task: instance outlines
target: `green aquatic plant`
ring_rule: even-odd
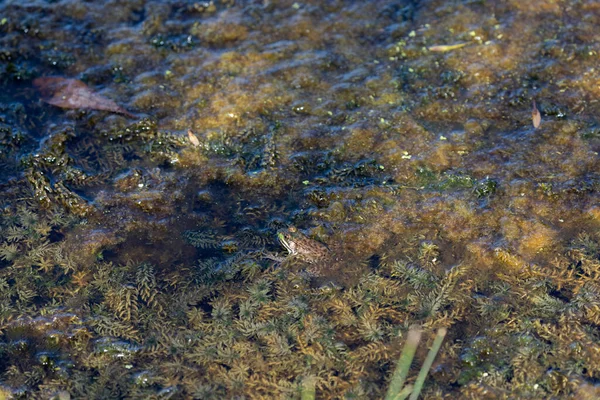
[[[221,242],[216,233],[203,230],[199,231],[188,231],[184,232],[183,236],[189,243],[195,247],[205,249],[211,249],[220,248]]]
[[[474,189],[474,192],[477,197],[480,198],[488,197],[492,195],[496,192],[498,187],[498,183],[496,180],[489,178],[485,178],[477,183]]]

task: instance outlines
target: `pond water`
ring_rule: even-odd
[[[594,398],[600,396],[600,234],[599,175],[600,5],[594,0],[473,1],[249,1],[145,1],[5,0],[0,8],[0,398],[301,398],[306,379],[315,382],[316,398],[383,398],[411,325],[420,325],[425,333],[408,379],[413,382],[439,327],[449,331],[422,390],[422,398]],[[51,102],[33,83],[49,77],[71,80],[89,96],[113,101],[119,112],[104,111],[67,91]],[[281,245],[282,232],[294,232]]]

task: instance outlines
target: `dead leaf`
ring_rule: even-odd
[[[458,43],[460,44],[448,45],[436,45],[428,47],[428,50],[434,52],[446,52],[461,48],[467,45],[469,43]]]
[[[193,133],[191,129],[187,129],[189,130],[187,132],[189,141],[195,146],[199,146],[200,144],[200,142],[196,135]]]
[[[535,100],[533,100],[532,119],[533,126],[537,129],[540,126],[541,122],[541,115],[536,105]]]
[[[80,80],[57,77],[42,77],[34,79],[33,83],[34,87],[39,90],[42,96],[42,100],[47,103],[61,108],[102,110],[122,114],[130,118],[137,118],[136,116],[118,105],[113,101],[105,97],[95,93],[84,83]]]

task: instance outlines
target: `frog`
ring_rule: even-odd
[[[304,265],[300,267],[302,272],[309,278],[313,287],[344,287],[356,284],[356,280],[364,273],[365,263],[356,262],[355,257],[348,253],[338,244],[334,243],[331,247],[317,240],[308,237],[293,226],[277,231],[277,237],[280,243],[288,252],[287,257],[268,257],[290,267],[297,261]]]
[[[331,251],[325,244],[316,240],[312,239],[300,232],[293,226],[286,229],[280,230],[277,234],[279,241],[283,247],[285,247],[289,254],[288,257],[293,257],[309,264],[314,264],[327,259],[331,257]]]

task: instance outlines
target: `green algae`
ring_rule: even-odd
[[[426,335],[447,327],[449,332],[422,391],[423,398],[593,398],[598,378],[599,249],[597,91],[594,38],[599,12],[593,1],[543,2],[410,2],[155,2],[49,2],[24,5],[9,1],[0,5],[0,188],[0,396],[19,398],[201,398],[264,397],[302,398],[308,391],[317,398],[383,398],[411,324],[423,325]],[[49,74],[80,78],[120,104],[144,116],[132,124],[121,116],[92,111],[55,109],[38,102],[30,81]],[[300,264],[279,264],[264,256],[281,252],[275,232],[294,224],[337,249],[341,261],[331,275],[344,278],[315,282]],[[531,100],[535,98],[543,118],[539,130],[531,128]],[[429,47],[468,42],[467,46],[447,52],[428,52]],[[201,145],[193,146],[184,134],[192,128]],[[427,354],[417,350],[415,362],[422,363]]]

